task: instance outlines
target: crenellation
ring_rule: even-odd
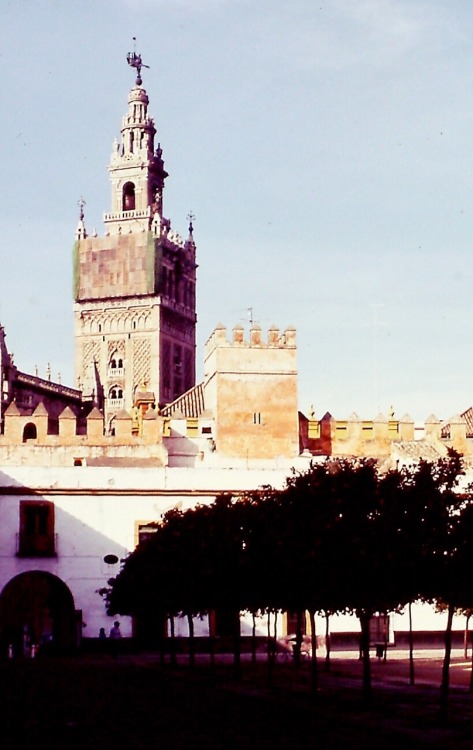
[[[292,327],[288,327],[285,331],[282,337],[281,346],[292,347],[296,347],[296,329]]]
[[[260,347],[262,344],[261,331],[261,327],[258,325],[253,325],[250,330],[250,346],[256,346]]]
[[[233,336],[232,343],[237,345],[241,345],[245,344],[244,335],[244,330],[243,326],[237,324],[233,327],[232,332]]]
[[[233,327],[231,341],[229,342],[227,338],[227,329],[222,325],[218,325],[208,339],[205,345],[205,354],[207,358],[216,347],[248,347],[290,349],[296,348],[296,330],[291,327],[287,328],[281,335],[279,327],[273,326],[267,330],[266,340],[263,340],[261,327],[254,323],[249,330],[249,339],[246,341],[244,325],[237,324]]]
[[[433,439],[440,440],[441,436],[441,423],[439,419],[433,414],[426,419],[425,424],[424,431],[425,437],[431,440]]]
[[[280,337],[280,329],[276,326],[272,326],[268,331],[268,345],[272,347],[278,346],[279,345]]]

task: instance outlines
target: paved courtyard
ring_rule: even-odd
[[[275,666],[271,682],[262,655],[254,666],[247,657],[243,660],[241,681],[235,681],[230,656],[220,657],[214,669],[205,659],[199,659],[195,669],[190,669],[181,656],[177,668],[160,665],[157,655],[93,656],[67,659],[42,659],[0,663],[0,704],[3,747],[12,750],[28,745],[40,750],[91,748],[99,750],[158,747],[219,749],[316,747],[322,750],[353,748],[371,749],[398,748],[401,742],[408,748],[472,748],[473,695],[468,692],[470,664],[459,651],[454,652],[451,674],[450,724],[440,727],[438,720],[438,699],[442,653],[438,651],[416,653],[416,686],[410,686],[406,652],[389,651],[387,662],[372,660],[373,698],[369,709],[363,705],[361,694],[361,665],[355,652],[334,652],[329,674],[323,670],[323,659],[319,659],[319,682],[316,696],[310,689],[310,665],[306,662],[297,670],[292,663],[279,661]]]

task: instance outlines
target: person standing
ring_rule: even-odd
[[[109,638],[112,657],[116,657],[118,653],[118,645],[121,638],[121,634],[120,625],[119,621],[115,621],[110,631]]]

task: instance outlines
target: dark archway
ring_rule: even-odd
[[[72,653],[77,649],[79,639],[77,617],[72,594],[66,584],[59,578],[49,573],[41,571],[29,571],[17,575],[6,584],[0,596],[0,641],[1,655],[5,657],[11,645],[15,656],[28,656],[33,643],[39,648],[39,652]]]
[[[29,440],[37,439],[37,429],[34,423],[30,422],[25,425],[23,433],[23,444]]]
[[[127,182],[123,187],[122,210],[125,211],[135,210],[135,185],[131,182]]]

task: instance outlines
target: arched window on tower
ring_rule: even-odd
[[[111,355],[109,362],[108,369],[108,378],[124,377],[124,370],[123,357],[115,350]]]
[[[123,191],[122,210],[127,211],[135,210],[135,185],[131,182],[127,182],[123,187]]]
[[[108,396],[108,404],[109,408],[115,408],[113,409],[123,408],[123,390],[119,385],[115,385],[110,388]]]

